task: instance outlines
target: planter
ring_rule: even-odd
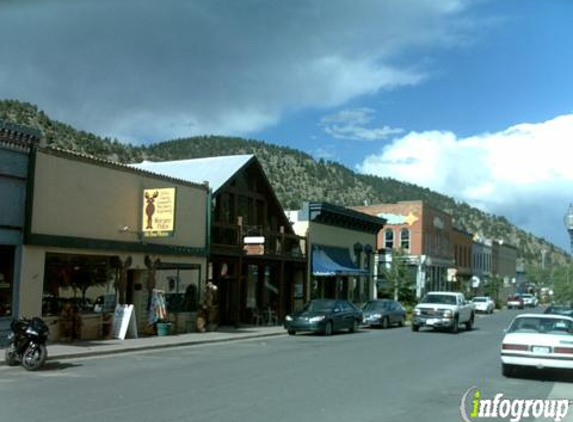
[[[156,324],[157,328],[157,335],[160,336],[165,336],[169,335],[170,327],[171,327],[171,323],[167,322],[159,322]]]

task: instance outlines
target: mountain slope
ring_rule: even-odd
[[[452,198],[415,185],[393,179],[358,174],[337,163],[318,160],[303,152],[258,141],[216,136],[205,136],[173,140],[146,146],[135,146],[77,130],[68,125],[52,120],[43,112],[33,105],[16,101],[0,101],[0,119],[40,129],[44,133],[47,144],[124,163],[138,162],[144,159],[159,161],[222,155],[243,154],[255,154],[260,161],[284,209],[298,209],[305,200],[324,201],[347,206],[392,202],[421,199],[434,206],[450,213],[453,217],[455,225],[472,233],[478,233],[487,238],[501,239],[518,247],[519,255],[527,263],[536,264],[540,263],[542,247],[547,250],[546,263],[564,263],[566,259],[565,252],[543,240],[516,227],[503,217],[487,214],[465,203],[457,202]]]

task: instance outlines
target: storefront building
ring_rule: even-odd
[[[18,297],[21,266],[20,266],[22,251],[24,223],[27,173],[30,150],[30,145],[38,145],[41,141],[41,132],[29,128],[0,121],[0,194],[3,198],[0,202],[0,346],[6,337],[12,317],[18,315]]]
[[[498,289],[496,299],[501,303],[506,303],[507,297],[515,293],[516,289],[517,269],[517,248],[514,246],[502,241],[492,241],[492,276],[498,283]]]
[[[304,301],[316,298],[341,298],[359,304],[376,297],[373,279],[373,259],[377,235],[386,220],[347,208],[321,202],[304,203],[302,210],[286,212],[297,234],[306,236],[309,247],[309,266],[307,278],[310,282],[305,286],[302,300],[296,305],[301,306]]]
[[[391,259],[392,249],[402,250],[409,264],[415,272],[416,297],[422,297],[427,291],[447,291],[455,287],[451,284],[455,279],[455,264],[452,238],[453,234],[452,218],[449,214],[422,201],[405,201],[396,203],[353,207],[355,210],[385,219],[387,223],[378,234],[377,241],[377,267],[382,268],[388,265]],[[380,274],[384,271],[379,269],[376,274]]]
[[[492,244],[491,240],[481,238],[475,234],[472,246],[472,292],[474,296],[483,295],[487,292],[486,286],[489,284],[492,276]]]
[[[470,233],[454,227],[452,235],[454,253],[455,267],[455,272],[450,276],[453,277],[452,284],[453,289],[461,292],[470,298],[471,291],[472,265],[472,255],[473,235]]]
[[[257,324],[276,324],[302,300],[302,286],[305,281],[307,265],[307,248],[304,236],[297,236],[290,225],[282,208],[257,158],[252,155],[237,155],[164,162],[144,162],[132,166],[190,181],[208,181],[212,191],[212,213],[208,278],[217,286],[218,321],[222,324],[252,323]]]
[[[191,331],[192,315],[196,311],[206,282],[208,245],[209,189],[206,184],[196,184],[61,150],[49,148],[33,148],[30,159],[27,203],[18,305],[20,315],[29,316],[43,315],[47,320],[58,319],[71,321],[62,333],[62,326],[52,331],[53,340],[59,337],[90,339],[102,337],[106,320],[116,303],[133,304],[138,331],[150,330],[150,304],[152,295],[162,293],[167,303],[167,309],[178,331]]]

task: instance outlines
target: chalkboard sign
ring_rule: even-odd
[[[129,334],[131,338],[137,338],[137,328],[134,310],[134,305],[120,305],[118,304],[115,309],[114,313],[113,324],[112,337],[121,340],[125,339],[127,334]]]

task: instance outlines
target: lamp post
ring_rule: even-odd
[[[570,204],[570,205],[566,214],[564,218],[564,223],[570,237],[570,255],[573,254],[573,204]]]
[[[564,223],[567,230],[569,234],[570,240],[570,254],[567,267],[567,285],[569,282],[569,269],[570,269],[573,251],[573,204],[570,204],[567,212],[564,218]]]

